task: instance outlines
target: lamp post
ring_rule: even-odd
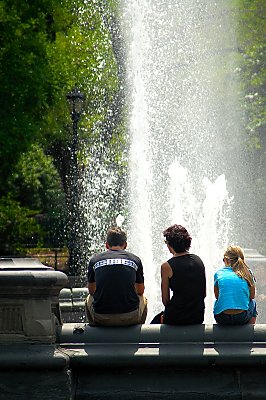
[[[70,179],[70,219],[69,250],[69,270],[68,274],[71,276],[75,276],[80,275],[79,260],[79,242],[78,238],[79,218],[79,197],[78,178],[79,180],[78,171],[78,160],[77,156],[78,150],[78,123],[80,119],[85,99],[85,94],[75,87],[71,92],[66,95],[72,120],[73,136],[72,135],[71,154]]]

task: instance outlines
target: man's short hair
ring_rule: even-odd
[[[127,241],[127,236],[125,231],[124,231],[119,227],[112,227],[108,230],[107,235],[107,242],[110,247],[117,246],[123,246]]]

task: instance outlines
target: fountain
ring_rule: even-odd
[[[149,318],[161,310],[160,291],[160,266],[169,256],[162,239],[162,230],[174,223],[183,224],[193,236],[191,251],[199,255],[205,263],[208,284],[207,291],[205,323],[212,323],[213,285],[213,272],[220,266],[224,249],[230,241],[237,242],[230,229],[233,225],[231,218],[234,193],[228,189],[228,178],[236,179],[233,172],[234,163],[228,167],[226,152],[229,133],[236,141],[239,136],[240,127],[238,111],[238,97],[232,94],[237,92],[237,77],[234,71],[236,65],[230,54],[225,56],[226,50],[235,48],[235,34],[228,10],[218,2],[202,1],[183,2],[171,1],[127,0],[122,2],[124,31],[127,43],[128,58],[127,63],[129,90],[131,94],[129,177],[129,207],[130,213],[128,225],[130,250],[141,256],[144,265],[146,292],[149,299]],[[230,77],[230,90],[226,81]]]
[[[125,194],[121,192],[118,175],[104,159],[109,157],[104,151],[106,137],[100,138],[100,143],[96,141],[88,148],[88,165],[84,169],[82,193],[80,197],[83,221],[79,234],[85,266],[90,254],[104,249],[105,233],[116,211],[118,225],[123,225],[128,232],[128,249],[140,256],[144,266],[146,293],[149,299],[149,310],[147,322],[162,309],[160,295],[160,264],[170,256],[162,239],[162,230],[173,223],[183,224],[193,236],[191,251],[199,255],[205,263],[207,278],[207,290],[205,323],[212,323],[213,287],[213,272],[220,267],[224,249],[228,243],[238,243],[243,246],[235,219],[242,220],[241,205],[234,200],[241,182],[240,166],[244,170],[241,160],[240,135],[241,127],[238,100],[238,66],[234,56],[236,45],[234,26],[229,2],[193,1],[182,2],[158,0],[154,1],[120,0],[122,29],[126,44],[128,96],[130,107],[129,133],[130,147],[129,152],[128,207],[123,206]],[[120,215],[126,207],[129,213]],[[83,278],[87,275],[84,267]]]

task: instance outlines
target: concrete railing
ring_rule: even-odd
[[[64,323],[73,322],[86,322],[85,317],[85,308],[84,303],[86,298],[88,294],[88,290],[85,286],[80,288],[64,288],[60,291],[59,298],[60,309],[62,317]]]

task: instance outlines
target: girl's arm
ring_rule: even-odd
[[[251,286],[253,287],[249,287],[250,294],[250,298],[251,300],[255,298],[255,286]]]
[[[219,295],[219,290],[218,286],[214,286],[214,294],[216,299],[218,299]]]

